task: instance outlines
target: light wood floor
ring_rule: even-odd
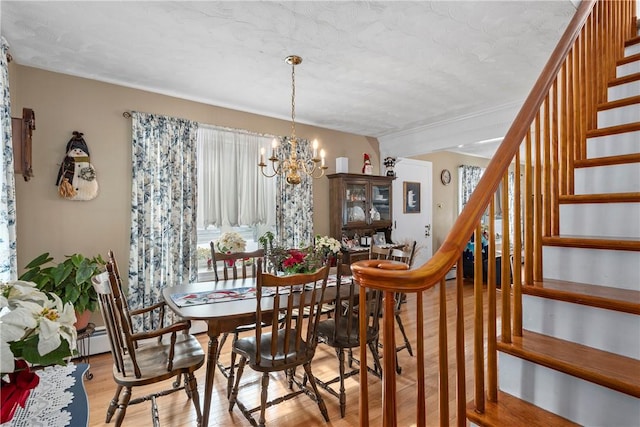
[[[358,409],[359,377],[355,376],[347,380],[347,413],[344,419],[340,417],[338,400],[322,389],[321,392],[329,411],[330,421],[325,423],[316,404],[304,395],[269,408],[266,413],[267,425],[280,427],[321,426],[349,427],[359,425]],[[425,313],[425,361],[427,396],[426,406],[429,426],[439,426],[438,395],[438,350],[437,346],[438,286],[424,293]],[[93,380],[85,380],[90,406],[90,426],[111,426],[104,422],[107,407],[116,390],[111,375],[112,361],[110,353],[90,357]],[[397,377],[398,426],[415,426],[416,400],[416,368],[415,359],[404,350],[399,353],[399,361],[403,373]],[[191,402],[182,391],[158,399],[161,426],[195,426],[195,413]],[[237,407],[229,413],[226,395],[226,380],[217,370],[209,426],[250,426]],[[455,279],[447,282],[448,337],[449,345],[450,423],[454,426],[455,416]],[[337,359],[334,351],[325,345],[319,344],[312,366],[315,375],[323,380],[335,377],[337,370]],[[247,367],[239,393],[239,398],[251,405],[258,404],[260,395],[259,375]],[[381,425],[381,381],[370,374],[369,379],[369,401],[371,426]],[[150,401],[128,407],[123,426],[151,426]],[[465,337],[468,349],[471,343],[473,326],[472,285],[465,282]],[[415,295],[409,295],[407,303],[403,308],[403,323],[410,338],[415,336]],[[467,387],[467,401],[472,397],[472,355],[469,351],[466,357]],[[269,398],[276,397],[284,383],[280,374],[274,374],[270,383]],[[203,399],[205,370],[203,366],[198,372],[197,378],[201,402]],[[159,388],[155,385],[133,390],[133,398]],[[199,334],[199,339],[205,349],[208,341],[206,334]],[[227,361],[229,345],[225,344],[223,357]],[[399,343],[402,335],[397,330],[396,338]]]

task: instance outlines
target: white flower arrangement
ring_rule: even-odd
[[[340,250],[342,245],[337,239],[330,237],[317,235],[315,241],[315,250],[326,255],[330,252],[336,255]]]
[[[235,232],[226,232],[221,235],[220,239],[216,243],[216,247],[221,253],[225,253],[244,252],[246,247],[246,242],[239,233]]]
[[[36,287],[36,283],[23,281],[14,281],[0,284],[0,373],[4,374],[14,372],[16,359],[22,359],[30,363],[40,365],[65,364],[65,358],[76,354],[76,346],[77,334],[74,324],[76,320],[74,308],[71,303],[64,304],[56,294],[49,294],[50,298]]]

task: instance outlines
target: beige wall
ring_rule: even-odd
[[[433,206],[432,224],[433,232],[432,239],[434,252],[441,246],[458,215],[458,166],[463,165],[486,167],[490,159],[487,159],[444,151],[415,156],[411,157],[418,160],[423,160],[432,162],[433,166],[433,190],[432,194]],[[448,185],[443,185],[440,178],[440,174],[443,169],[448,169],[451,173],[451,183]]]
[[[129,243],[131,180],[131,121],[122,116],[122,112],[133,110],[185,118],[203,123],[243,129],[267,134],[286,135],[290,132],[290,122],[226,109],[129,88],[21,66],[12,62],[9,67],[12,116],[20,116],[23,106],[35,109],[36,127],[33,139],[33,168],[35,177],[25,183],[20,175],[16,175],[17,202],[17,242],[19,275],[30,260],[44,252],[49,252],[57,260],[68,254],[79,252],[89,256],[106,253],[110,249],[114,250],[122,271],[126,271]],[[98,197],[91,201],[69,201],[58,197],[55,183],[59,166],[65,155],[65,148],[74,130],[83,132],[90,151],[91,161],[96,169],[100,189]],[[298,124],[297,134],[310,140],[317,138],[328,154],[328,173],[335,173],[335,157],[349,157],[350,173],[360,173],[363,152],[371,153],[374,173],[378,173],[379,155],[377,139]],[[327,177],[314,181],[314,221],[316,233],[329,234],[329,187]]]

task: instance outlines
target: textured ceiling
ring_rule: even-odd
[[[303,63],[296,68],[296,121],[367,136],[383,137],[438,122],[522,102],[576,9],[571,0],[541,1],[457,1],[367,2],[363,1],[297,2],[172,2],[122,1],[28,2],[3,0],[0,5],[2,35],[8,40],[14,60],[22,65],[109,82],[287,120],[290,116],[291,79],[289,66],[282,61],[289,53],[303,56]]]

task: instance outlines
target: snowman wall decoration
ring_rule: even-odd
[[[59,195],[64,198],[70,200],[79,200],[81,201],[90,200],[96,197],[98,192],[98,185],[96,177],[96,172],[92,164],[90,163],[89,150],[87,145],[83,138],[83,133],[74,130],[73,136],[68,143],[66,149],[66,155],[60,167],[56,183]]]

